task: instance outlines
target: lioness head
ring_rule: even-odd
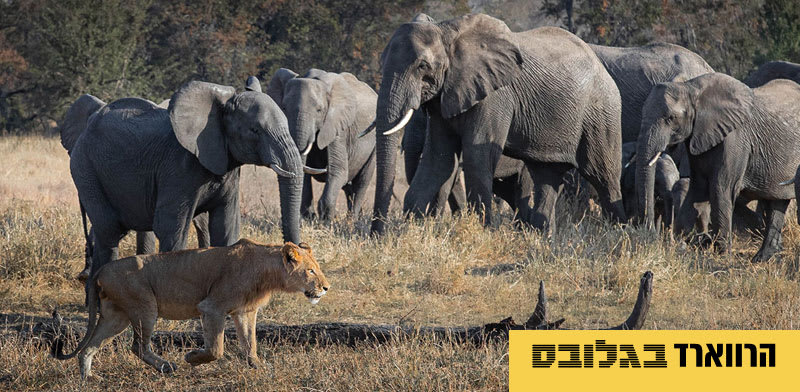
[[[283,261],[289,275],[286,282],[287,291],[302,291],[312,304],[316,304],[329,288],[329,283],[321,270],[319,265],[313,256],[311,248],[308,244],[303,242],[297,245],[291,242],[286,242],[282,249]]]

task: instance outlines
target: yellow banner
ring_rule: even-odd
[[[727,390],[800,390],[800,331],[737,330],[611,331],[525,331],[511,330],[509,346],[509,391],[554,390],[617,391],[632,390],[653,391],[698,390],[710,391]]]

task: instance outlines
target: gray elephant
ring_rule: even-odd
[[[494,175],[492,189],[494,195],[505,201],[514,212],[513,221],[527,224],[530,211],[530,199],[533,186],[530,176],[523,162],[503,155],[498,162]],[[423,109],[414,113],[404,130],[401,143],[404,154],[405,171],[407,182],[411,184],[420,161],[426,137],[427,127],[427,116]],[[431,208],[432,212],[436,215],[448,203],[453,213],[466,209],[466,197],[461,170],[459,169],[450,187],[439,192]]]
[[[680,173],[670,154],[662,153],[655,164],[655,181],[654,185],[655,199],[654,206],[659,207],[655,211],[656,219],[660,218],[662,224],[667,228],[671,227],[674,215],[675,206],[673,189],[680,178]],[[629,142],[622,145],[622,154],[623,172],[621,180],[621,185],[626,215],[630,217],[635,216],[637,204],[635,180],[636,168],[635,162],[636,142]]]
[[[443,184],[454,178],[458,155],[462,157],[466,191],[470,206],[483,213],[485,224],[490,223],[493,177],[501,155],[523,160],[534,183],[534,204],[530,220],[534,227],[547,231],[552,230],[555,203],[562,186],[562,174],[575,166],[599,192],[602,207],[617,221],[625,220],[619,184],[621,169],[620,99],[617,87],[593,52],[582,40],[565,30],[549,27],[514,33],[500,20],[481,14],[473,14],[438,23],[423,14],[397,28],[381,57],[382,77],[376,120],[377,138],[377,183],[372,231],[382,233],[390,199],[399,137],[393,133],[405,125],[415,110],[425,108],[429,117],[429,129],[420,166],[405,197],[404,210],[416,213],[424,212]]]
[[[281,68],[274,74],[266,92],[279,104],[286,115],[292,137],[301,152],[303,163],[315,169],[307,170],[304,180],[301,212],[305,217],[313,216],[311,177],[326,184],[318,203],[318,211],[321,218],[326,219],[334,213],[340,188],[346,193],[349,212],[358,218],[366,199],[366,192],[375,170],[375,136],[357,137],[374,122],[377,93],[350,73],[333,73],[311,68],[302,78],[289,69]]]
[[[74,145],[78,138],[85,129],[90,116],[100,110],[106,103],[90,94],[86,94],[79,97],[70,107],[58,127],[62,145],[70,155]],[[210,242],[208,228],[208,215],[204,213],[194,217],[193,223],[196,230],[198,242],[198,247],[203,248],[208,247]],[[147,254],[155,252],[155,235],[150,231],[138,231],[136,234],[137,241],[136,254]],[[90,264],[87,264],[80,278],[88,277]],[[163,108],[168,108],[169,99],[158,105]],[[87,259],[87,263],[91,262]]]
[[[744,83],[750,87],[753,88],[759,87],[775,79],[786,79],[791,80],[797,83],[800,83],[800,64],[784,61],[771,61],[762,65],[745,79]]]
[[[687,219],[690,203],[710,201],[710,233],[721,251],[729,247],[734,201],[739,194],[747,200],[761,200],[766,214],[766,231],[763,243],[753,261],[765,261],[781,249],[781,231],[787,206],[794,195],[790,186],[778,184],[793,175],[800,162],[800,113],[795,105],[800,99],[800,86],[788,80],[776,80],[754,90],[732,77],[719,73],[711,73],[684,82],[666,83],[656,86],[648,97],[644,107],[642,129],[638,142],[636,187],[640,206],[645,206],[641,218],[648,223],[653,223],[654,163],[661,152],[669,146],[684,143],[689,153],[691,172],[691,185],[687,199],[681,209],[678,220]]]
[[[636,141],[640,132],[642,116],[642,107],[651,89],[659,83],[677,81],[685,81],[709,72],[715,72],[704,59],[695,53],[678,45],[656,42],[643,46],[637,47],[623,48],[589,44],[615,82],[620,92],[622,105],[622,137],[623,143]]]
[[[117,100],[105,106],[92,116],[86,129],[75,143],[71,153],[70,167],[82,207],[93,224],[96,242],[92,272],[117,256],[118,243],[128,230],[154,231],[159,240],[160,252],[185,248],[189,224],[197,213],[209,212],[210,246],[227,246],[238,240],[240,223],[239,200],[239,166],[247,163],[269,166],[278,174],[283,235],[286,241],[299,242],[299,208],[302,186],[302,165],[298,151],[289,133],[285,116],[266,94],[250,91],[237,94],[232,87],[194,81],[182,86],[172,97],[167,111],[146,100],[134,98]]]

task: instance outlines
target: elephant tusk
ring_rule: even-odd
[[[358,134],[358,138],[365,136],[374,130],[375,130],[376,124],[376,123],[374,120],[367,128],[360,133]]]
[[[633,154],[633,155],[629,160],[624,166],[624,169],[627,169],[630,165],[634,163],[637,155],[635,154]]]
[[[313,146],[313,141],[311,144],[310,142],[306,149],[302,152],[301,151],[301,155],[306,156],[309,154]]]
[[[792,178],[792,179],[779,183],[780,186],[790,185],[794,183],[795,182],[795,178]]]
[[[293,173],[286,171],[276,164],[272,164],[268,166],[279,176],[290,178],[294,178],[296,176]]]
[[[659,152],[649,161],[648,166],[649,167],[653,166],[657,161],[660,156],[663,153]]]
[[[401,129],[409,122],[412,115],[414,111],[413,109],[409,109],[405,116],[398,122],[399,123],[389,130],[384,132],[383,135],[386,136],[390,135],[396,132]]]
[[[323,174],[327,173],[327,169],[324,169],[312,168],[304,165],[303,169],[304,173],[311,175],[314,175]]]

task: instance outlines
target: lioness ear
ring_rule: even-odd
[[[307,251],[310,256],[312,254],[312,250],[309,244],[305,242],[301,242],[298,246],[303,249]]]
[[[291,242],[286,242],[283,247],[281,251],[283,257],[284,263],[288,271],[293,271],[299,264],[300,260],[300,256],[298,252],[298,246]]]

